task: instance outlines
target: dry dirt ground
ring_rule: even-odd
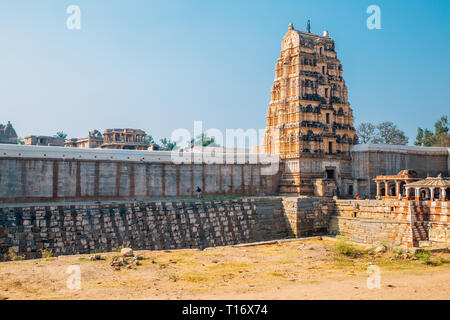
[[[141,264],[130,269],[123,267],[116,271],[110,264],[115,253],[102,253],[106,260],[89,261],[90,255],[62,256],[57,258],[4,262],[0,263],[0,299],[450,299],[450,253],[433,253],[427,257],[417,256],[399,257],[397,252],[388,251],[377,255],[362,247],[353,247],[347,255],[336,246],[338,242],[328,239],[313,239],[246,247],[225,247],[209,248],[204,250],[142,251],[134,252],[144,256]],[[66,285],[68,277],[67,268],[72,265],[80,266],[81,275],[81,290],[69,290]],[[368,274],[367,269],[371,266],[378,266],[380,270],[380,288],[369,289],[367,285]]]

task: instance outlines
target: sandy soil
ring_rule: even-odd
[[[399,259],[394,251],[376,255],[364,252],[364,248],[359,248],[362,254],[354,259],[338,252],[334,241],[315,239],[249,247],[226,247],[210,248],[203,250],[143,251],[134,252],[145,257],[141,264],[130,269],[123,267],[117,271],[109,264],[116,253],[103,253],[106,260],[90,261],[90,255],[63,256],[55,258],[0,263],[0,299],[450,299],[450,253],[432,253],[430,263],[412,257]],[[67,288],[67,268],[72,265],[79,266],[81,273],[81,290],[71,290]],[[368,266],[378,266],[380,270],[380,288],[367,289]]]

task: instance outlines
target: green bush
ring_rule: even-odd
[[[439,265],[450,263],[450,260],[446,259],[446,258],[439,256],[435,259],[431,260],[431,251],[427,250],[420,250],[415,252],[414,256],[419,260],[430,266],[441,266]]]
[[[419,250],[414,253],[415,258],[426,263],[428,263],[430,261],[431,253],[429,250]]]
[[[335,249],[337,253],[353,258],[355,258],[361,255],[362,254],[360,250],[354,246],[342,240],[335,243]]]
[[[15,248],[11,247],[7,250],[9,251],[4,255],[4,260],[7,261],[14,261],[23,260],[25,259],[25,255],[18,255],[17,251]]]

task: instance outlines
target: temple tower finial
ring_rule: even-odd
[[[308,20],[307,25],[307,32],[310,33],[311,33],[311,29],[310,20]]]

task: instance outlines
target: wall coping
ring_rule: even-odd
[[[396,145],[378,144],[361,144],[357,145],[351,146],[350,152],[385,152],[408,153],[418,153],[433,154],[437,154],[448,155],[450,152],[450,148],[442,147],[431,147],[409,146]]]
[[[427,207],[440,207],[445,208],[450,207],[450,201],[429,201],[407,200],[403,200],[385,199],[381,200],[371,199],[362,200],[346,199],[334,199],[336,205],[347,206],[397,206],[402,207],[411,206],[420,207],[418,206]]]
[[[135,162],[168,163],[174,163],[171,151],[154,151],[122,150],[83,148],[57,147],[43,146],[33,146],[0,144],[0,158],[21,158],[44,159],[81,160],[93,160]],[[221,164],[270,164],[279,162],[279,155],[248,153],[234,153],[188,152],[174,154],[182,154],[185,161],[175,163],[212,164],[216,163]],[[233,159],[229,159],[230,155],[234,155]],[[195,162],[190,160],[195,158]]]

